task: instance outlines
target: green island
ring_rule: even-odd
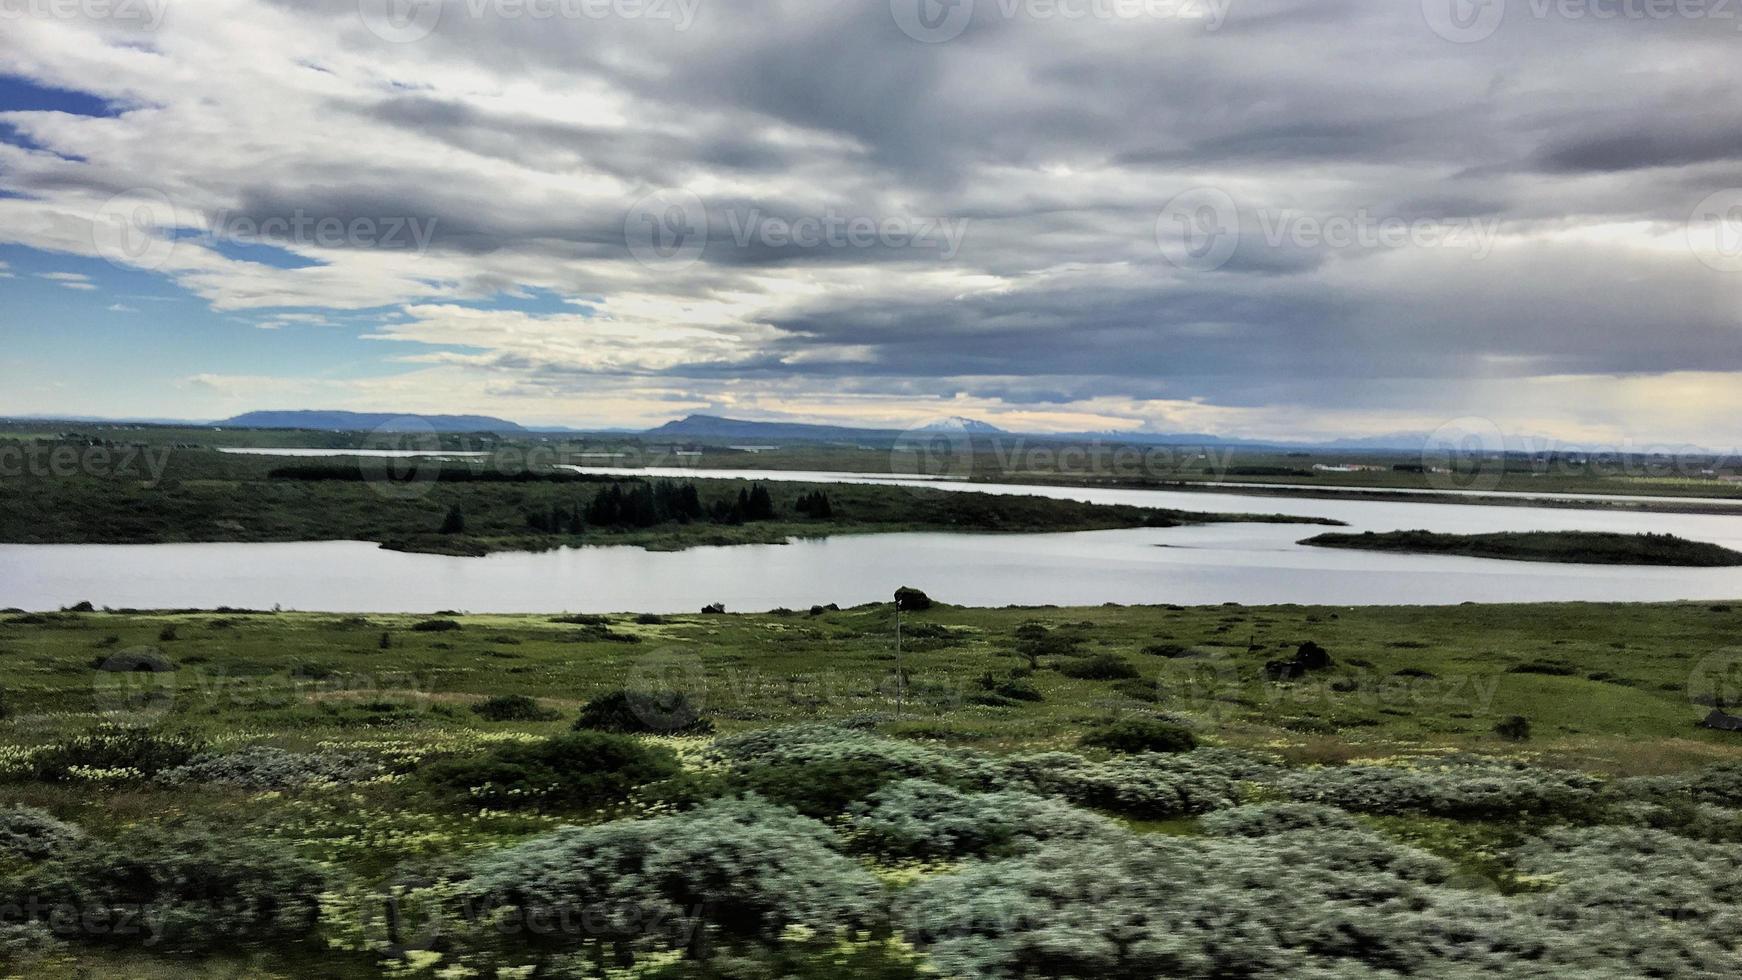
[[[1447,555],[1536,562],[1695,567],[1730,567],[1742,565],[1742,553],[1715,544],[1692,541],[1668,534],[1628,534],[1572,531],[1457,534],[1412,530],[1383,533],[1326,533],[1301,541],[1305,545],[1375,551]]]
[[[1728,604],[1324,608],[1299,606],[958,608],[904,591],[899,650],[892,604],[717,615],[381,615],[73,609],[0,616],[0,887],[14,907],[0,926],[0,975],[61,980],[523,977],[742,978],[1464,976],[1736,976],[1742,960],[1733,921],[1742,854],[1742,735],[1713,722],[1738,701],[1733,651],[1741,614]]]
[[[897,532],[1026,533],[1161,527],[1231,520],[1336,525],[1335,521],[1263,515],[1215,514],[1022,496],[964,493],[898,486],[598,476],[495,457],[488,465],[468,465],[464,460],[310,459],[233,455],[204,449],[165,448],[161,457],[134,457],[124,472],[95,474],[27,472],[0,477],[8,505],[0,510],[0,541],[11,543],[127,543],[364,540],[402,551],[470,555],[588,545],[626,545],[674,551],[697,546],[784,542],[795,537]]]

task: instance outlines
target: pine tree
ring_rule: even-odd
[[[449,510],[440,528],[440,533],[446,535],[463,533],[465,529],[465,517],[459,505],[454,505]]]

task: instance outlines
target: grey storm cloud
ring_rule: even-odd
[[[186,189],[198,214],[417,218],[434,225],[424,264],[381,270],[347,265],[343,248],[303,251],[331,272],[263,288],[256,269],[236,301],[276,305],[301,288],[314,308],[486,298],[524,288],[551,290],[601,322],[676,323],[725,339],[636,365],[628,342],[612,360],[589,359],[569,320],[549,327],[555,342],[523,342],[536,316],[481,341],[475,367],[528,390],[611,372],[667,379],[673,389],[734,383],[939,397],[965,393],[1010,404],[1066,405],[1112,395],[1252,407],[1284,398],[1347,405],[1322,384],[1363,384],[1387,395],[1478,380],[1742,371],[1737,278],[1705,265],[1683,239],[1696,204],[1741,182],[1742,122],[1733,95],[1742,79],[1735,21],[1587,19],[1516,3],[1493,35],[1460,43],[1433,30],[1432,1],[1232,0],[1222,20],[1049,18],[1037,4],[980,0],[959,38],[927,44],[903,34],[889,0],[702,0],[688,29],[638,18],[574,19],[504,16],[489,4],[448,3],[429,38],[386,45],[359,21],[357,0],[260,4],[296,30],[276,54],[314,80],[292,76],[303,115],[280,123],[297,152],[247,153],[244,140],[211,143],[213,162],[176,159],[175,141],[223,129],[201,118],[202,93],[141,74],[101,94],[135,104],[106,144],[39,114],[1,120],[44,149],[0,162],[10,190],[45,197],[107,194],[142,184]],[[1204,186],[1226,193],[1238,242],[1213,264],[1172,261],[1156,236],[1170,199]],[[681,189],[698,195],[706,237],[685,261],[648,262],[627,231],[645,194]],[[852,245],[797,243],[761,232],[825,215],[882,222],[957,221],[962,240],[948,255],[887,236]],[[1338,226],[1431,227],[1432,241],[1338,243]],[[197,65],[201,25],[171,23],[153,56]],[[34,59],[24,38],[8,69],[56,85],[48,36]],[[232,269],[181,270],[222,303]],[[458,347],[453,331],[420,333],[415,322],[395,328],[395,339]],[[132,141],[156,137],[168,150],[127,155]]]

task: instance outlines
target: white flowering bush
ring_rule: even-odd
[[[1509,898],[1453,886],[1447,862],[1367,832],[1318,826],[1261,836],[1187,839],[1126,836],[1059,842],[1005,860],[977,861],[919,883],[897,899],[897,925],[945,976],[985,978],[1095,978],[1137,980],[1164,976],[1297,978],[1508,977],[1709,977],[1738,975],[1735,880],[1742,861],[1715,845],[1654,839],[1639,845],[1609,830],[1568,832],[1535,840],[1520,852],[1521,866],[1544,876],[1545,892]]]
[[[1278,772],[1278,764],[1262,755],[1216,748],[1201,748],[1188,753],[1166,754],[1147,753],[1098,762],[1065,752],[1015,757],[1004,764],[1007,777],[1013,782],[1084,805],[1153,818],[1203,813],[1236,805],[1257,782]]]
[[[874,922],[881,916],[881,887],[873,876],[838,850],[839,840],[825,825],[753,798],[719,801],[676,816],[563,829],[481,859],[465,887],[465,900],[474,912],[473,946],[501,945],[497,955],[518,956],[520,950],[552,951],[597,944],[626,949],[680,949],[695,957],[706,956],[716,941],[772,944],[792,930],[831,936],[837,931]]]
[[[1357,812],[1382,813],[1420,813],[1459,818],[1513,817],[1528,814],[1566,813],[1590,809],[1596,802],[1603,782],[1587,774],[1564,770],[1552,770],[1497,759],[1452,759],[1431,767],[1392,765],[1354,765],[1293,771],[1280,776],[1275,783],[1286,795],[1298,801],[1322,803]]]
[[[1246,805],[1205,815],[1199,822],[1200,828],[1209,835],[1223,837],[1267,837],[1283,833],[1299,831],[1361,830],[1359,822],[1346,811],[1324,805],[1282,802]]]
[[[272,945],[305,938],[313,932],[327,879],[320,867],[297,856],[280,843],[234,837],[209,827],[172,831],[142,828],[111,842],[88,842],[59,858],[38,865],[11,883],[17,906],[61,940],[149,949],[173,953],[198,953],[256,945]]]
[[[253,746],[230,753],[204,753],[185,764],[162,772],[157,779],[166,785],[211,784],[258,790],[288,789],[316,783],[339,784],[366,781],[382,774],[382,767],[365,756],[354,753],[328,752],[300,753],[269,746]]]
[[[29,807],[13,806],[0,809],[0,864],[8,862],[36,862],[60,856],[79,843],[84,833],[75,825],[61,821],[45,811]]]
[[[889,785],[853,809],[852,834],[855,844],[863,850],[893,858],[950,858],[1031,847],[1043,841],[1103,836],[1118,832],[1118,825],[1103,817],[1055,799],[1017,791],[978,793],[911,778]]]
[[[977,753],[941,750],[912,742],[884,737],[863,729],[825,724],[810,724],[754,731],[717,739],[712,749],[718,758],[738,769],[766,767],[794,768],[820,764],[874,767],[888,774],[891,779],[916,778],[992,787],[1002,782],[997,761]]]

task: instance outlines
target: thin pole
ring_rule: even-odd
[[[896,599],[896,651],[898,695],[898,709],[897,714],[898,720],[902,717],[904,710],[905,677],[903,668],[901,634],[901,615],[900,600]]]

